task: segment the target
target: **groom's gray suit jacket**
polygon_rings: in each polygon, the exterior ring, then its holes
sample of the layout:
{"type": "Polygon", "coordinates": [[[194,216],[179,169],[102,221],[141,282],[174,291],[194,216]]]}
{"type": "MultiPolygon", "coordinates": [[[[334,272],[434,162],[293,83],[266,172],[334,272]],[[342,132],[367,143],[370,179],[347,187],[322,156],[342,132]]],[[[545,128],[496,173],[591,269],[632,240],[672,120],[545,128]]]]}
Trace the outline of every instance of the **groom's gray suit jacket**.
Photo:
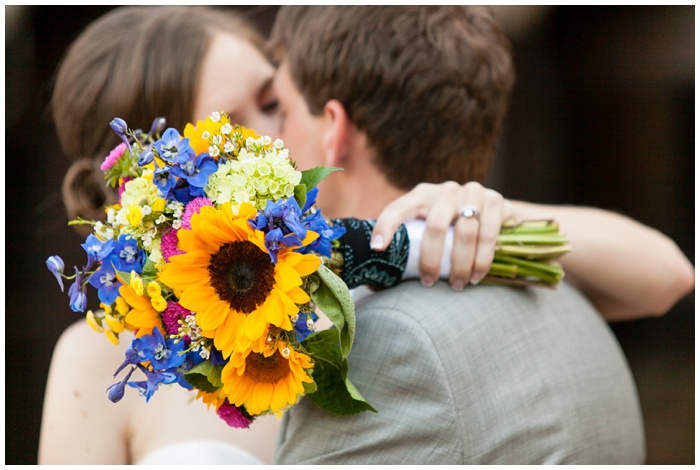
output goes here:
{"type": "Polygon", "coordinates": [[[608,325],[580,293],[565,282],[558,289],[473,286],[454,293],[444,281],[428,289],[413,280],[362,299],[356,304],[357,328],[355,343],[349,358],[349,379],[378,411],[341,418],[320,410],[306,397],[286,414],[275,459],[282,464],[316,463],[333,464],[535,464],[543,463],[642,464],[645,452],[642,419],[634,382],[623,354],[608,325]]]}

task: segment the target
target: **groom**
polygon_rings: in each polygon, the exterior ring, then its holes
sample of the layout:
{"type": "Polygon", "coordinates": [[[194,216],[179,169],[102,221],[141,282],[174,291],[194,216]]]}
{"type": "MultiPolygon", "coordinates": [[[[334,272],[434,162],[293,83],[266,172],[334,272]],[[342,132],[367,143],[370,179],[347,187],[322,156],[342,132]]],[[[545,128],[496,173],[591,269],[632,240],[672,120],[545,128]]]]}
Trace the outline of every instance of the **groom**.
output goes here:
{"type": "MultiPolygon", "coordinates": [[[[364,297],[356,302],[357,329],[355,343],[349,358],[351,380],[378,412],[339,417],[326,413],[305,398],[286,414],[275,459],[281,464],[431,464],[642,463],[644,452],[641,417],[635,389],[621,350],[604,321],[581,294],[565,282],[556,290],[474,285],[458,292],[441,282],[428,289],[413,281],[364,297]]],[[[285,120],[282,137],[302,168],[326,165],[345,168],[325,179],[318,205],[327,216],[375,218],[386,204],[421,181],[480,180],[485,174],[514,79],[508,43],[487,11],[477,7],[282,7],[272,32],[272,46],[280,64],[274,83],[285,120]]]]}

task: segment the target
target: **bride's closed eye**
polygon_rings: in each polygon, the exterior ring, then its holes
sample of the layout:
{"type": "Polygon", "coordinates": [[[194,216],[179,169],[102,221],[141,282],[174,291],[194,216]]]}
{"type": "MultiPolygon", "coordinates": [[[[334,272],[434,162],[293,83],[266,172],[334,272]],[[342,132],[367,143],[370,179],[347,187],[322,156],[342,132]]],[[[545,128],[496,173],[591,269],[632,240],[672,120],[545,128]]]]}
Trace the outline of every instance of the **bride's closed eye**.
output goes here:
{"type": "Polygon", "coordinates": [[[272,99],[270,100],[265,102],[260,105],[260,107],[261,111],[267,114],[272,114],[277,112],[279,108],[279,103],[277,99],[272,99]]]}

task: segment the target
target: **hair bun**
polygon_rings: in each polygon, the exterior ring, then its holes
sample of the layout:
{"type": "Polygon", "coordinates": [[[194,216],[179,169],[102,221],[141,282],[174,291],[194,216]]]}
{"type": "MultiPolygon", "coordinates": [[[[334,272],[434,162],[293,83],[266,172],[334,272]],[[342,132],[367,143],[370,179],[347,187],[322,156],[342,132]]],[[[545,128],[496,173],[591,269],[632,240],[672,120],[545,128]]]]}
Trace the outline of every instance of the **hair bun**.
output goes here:
{"type": "MultiPolygon", "coordinates": [[[[82,158],[72,164],[64,177],[62,185],[62,197],[68,218],[72,220],[78,217],[89,220],[105,220],[104,207],[108,200],[115,199],[114,195],[109,193],[98,164],[93,159],[82,158]]],[[[90,230],[89,226],[76,226],[79,232],[83,232],[82,227],[88,234],[90,230]]]]}

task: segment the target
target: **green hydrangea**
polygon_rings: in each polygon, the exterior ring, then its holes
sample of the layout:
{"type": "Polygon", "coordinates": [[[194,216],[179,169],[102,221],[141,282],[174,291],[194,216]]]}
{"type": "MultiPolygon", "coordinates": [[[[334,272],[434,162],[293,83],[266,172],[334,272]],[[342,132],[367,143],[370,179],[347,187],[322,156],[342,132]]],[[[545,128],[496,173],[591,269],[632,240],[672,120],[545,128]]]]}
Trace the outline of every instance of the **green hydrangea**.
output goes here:
{"type": "Polygon", "coordinates": [[[242,203],[247,202],[252,204],[259,210],[264,209],[268,200],[275,201],[291,197],[294,193],[294,188],[301,180],[302,174],[294,168],[293,164],[288,157],[288,151],[280,145],[270,146],[252,139],[248,139],[246,146],[239,151],[236,160],[230,160],[220,164],[218,170],[210,176],[205,192],[210,199],[216,204],[223,204],[229,202],[236,208],[242,203]]]}

